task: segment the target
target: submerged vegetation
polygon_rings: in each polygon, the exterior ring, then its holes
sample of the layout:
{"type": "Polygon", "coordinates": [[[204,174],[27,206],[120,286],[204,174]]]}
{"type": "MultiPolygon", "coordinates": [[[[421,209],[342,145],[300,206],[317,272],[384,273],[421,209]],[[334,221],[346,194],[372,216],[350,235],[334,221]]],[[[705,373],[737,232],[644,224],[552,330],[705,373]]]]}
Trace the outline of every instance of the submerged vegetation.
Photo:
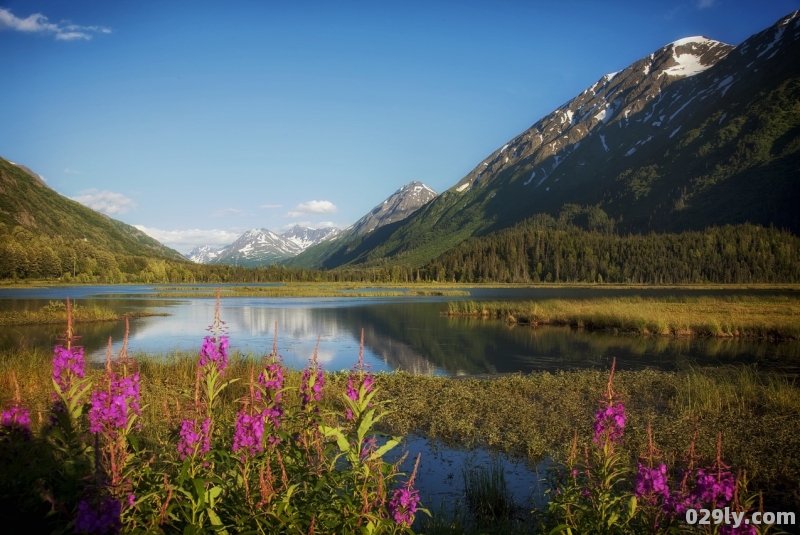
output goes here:
{"type": "Polygon", "coordinates": [[[777,339],[800,339],[800,296],[731,296],[716,297],[709,296],[656,298],[639,296],[574,300],[554,299],[520,302],[494,302],[460,301],[449,303],[447,314],[453,316],[472,316],[501,319],[511,323],[521,323],[535,325],[563,325],[591,329],[601,329],[646,335],[681,336],[742,337],[777,339]]]}

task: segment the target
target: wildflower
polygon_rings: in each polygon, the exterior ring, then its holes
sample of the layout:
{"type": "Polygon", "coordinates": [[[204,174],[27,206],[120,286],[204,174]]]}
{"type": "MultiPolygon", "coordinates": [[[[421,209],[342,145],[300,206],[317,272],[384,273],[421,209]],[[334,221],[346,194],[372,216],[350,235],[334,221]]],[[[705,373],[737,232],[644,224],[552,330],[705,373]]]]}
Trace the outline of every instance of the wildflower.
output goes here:
{"type": "Polygon", "coordinates": [[[79,501],[75,523],[75,530],[80,533],[104,534],[111,533],[119,533],[122,527],[120,517],[122,504],[118,501],[110,497],[97,503],[92,503],[92,501],[86,499],[79,501]]]}
{"type": "Polygon", "coordinates": [[[85,375],[85,364],[83,351],[83,347],[75,347],[68,349],[57,345],[54,349],[52,378],[59,388],[62,393],[67,393],[70,389],[75,378],[83,379],[85,375]]]}
{"type": "Polygon", "coordinates": [[[210,362],[216,368],[220,375],[224,375],[224,371],[227,366],[228,360],[228,353],[229,341],[227,336],[223,335],[219,337],[218,345],[216,337],[206,336],[201,349],[199,367],[204,369],[210,362]]]}
{"type": "Polygon", "coordinates": [[[179,443],[178,444],[178,449],[181,459],[185,459],[186,457],[193,456],[197,453],[204,454],[210,450],[210,418],[206,418],[198,427],[198,421],[184,419],[181,426],[179,443]]]}
{"type": "Polygon", "coordinates": [[[619,441],[622,437],[626,419],[624,404],[618,403],[616,404],[609,404],[605,409],[601,409],[595,414],[594,431],[594,442],[604,446],[607,438],[612,443],[619,441]]]}
{"type": "Polygon", "coordinates": [[[112,373],[109,379],[110,383],[107,390],[92,392],[92,406],[89,413],[90,431],[94,433],[102,432],[107,426],[113,429],[123,429],[127,428],[129,420],[133,415],[140,415],[140,399],[139,376],[138,372],[129,377],[119,378],[112,373]]]}
{"type": "Polygon", "coordinates": [[[665,500],[669,497],[669,490],[667,482],[667,466],[663,463],[653,469],[640,463],[639,462],[635,485],[635,496],[652,503],[660,496],[665,500]]]}
{"type": "Polygon", "coordinates": [[[322,399],[322,389],[324,385],[324,372],[319,369],[307,368],[303,370],[301,382],[301,410],[305,410],[307,406],[312,400],[318,402],[322,399]]]}
{"type": "Polygon", "coordinates": [[[30,432],[30,410],[19,406],[13,406],[8,409],[3,411],[0,420],[0,426],[4,427],[12,431],[19,431],[30,432]]]}
{"type": "Polygon", "coordinates": [[[282,391],[284,379],[283,375],[284,371],[282,365],[278,361],[266,366],[259,375],[258,382],[260,389],[254,392],[255,399],[262,402],[262,389],[266,397],[263,401],[267,407],[264,410],[264,414],[273,424],[275,428],[279,427],[279,420],[283,413],[280,403],[282,396],[282,391]]]}
{"type": "Polygon", "coordinates": [[[409,528],[414,519],[419,501],[418,491],[409,486],[397,488],[388,504],[388,511],[397,524],[409,528]]]}
{"type": "Polygon", "coordinates": [[[697,469],[696,484],[694,493],[695,497],[709,509],[725,507],[733,498],[736,487],[736,482],[733,474],[725,470],[721,470],[715,474],[702,469],[697,469]]]}
{"type": "Polygon", "coordinates": [[[264,450],[263,438],[264,428],[264,416],[261,414],[249,415],[241,411],[237,416],[235,424],[235,431],[232,448],[234,452],[244,448],[251,456],[264,450]]]}

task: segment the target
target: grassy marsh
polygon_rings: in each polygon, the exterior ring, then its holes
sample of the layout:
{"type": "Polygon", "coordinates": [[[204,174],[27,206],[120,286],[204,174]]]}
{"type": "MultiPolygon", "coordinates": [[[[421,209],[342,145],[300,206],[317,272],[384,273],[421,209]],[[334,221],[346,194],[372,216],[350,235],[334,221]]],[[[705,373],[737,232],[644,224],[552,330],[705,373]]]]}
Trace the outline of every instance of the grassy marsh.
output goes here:
{"type": "MultiPolygon", "coordinates": [[[[465,296],[470,295],[468,291],[445,288],[421,288],[410,286],[398,286],[394,289],[386,289],[392,285],[377,285],[373,290],[370,286],[351,284],[307,283],[291,283],[283,285],[263,286],[222,286],[220,292],[221,297],[384,297],[407,296],[465,296]]],[[[155,297],[164,298],[215,298],[218,291],[214,288],[186,287],[156,287],[155,297]]]]}
{"type": "MultiPolygon", "coordinates": [[[[50,301],[49,304],[36,311],[0,311],[0,326],[48,324],[66,324],[67,320],[66,303],[59,301],[50,301]]],[[[123,314],[119,314],[108,308],[95,306],[88,307],[72,304],[72,310],[73,322],[80,323],[118,321],[126,317],[133,318],[143,317],[162,316],[167,314],[144,311],[140,311],[123,314]]]]}
{"type": "MultiPolygon", "coordinates": [[[[697,451],[708,460],[714,457],[718,431],[723,433],[723,451],[726,462],[747,470],[755,485],[764,490],[767,504],[799,503],[800,495],[800,431],[795,424],[800,418],[800,388],[784,376],[759,372],[747,367],[725,367],[717,368],[692,368],[670,372],[650,370],[619,371],[614,382],[626,403],[628,418],[624,448],[633,460],[645,449],[647,422],[652,422],[656,444],[667,460],[681,459],[696,428],[698,433],[697,451]]],[[[607,381],[607,371],[586,370],[569,372],[501,376],[491,379],[460,379],[399,373],[376,375],[381,397],[392,401],[391,414],[383,421],[384,431],[399,434],[417,433],[452,445],[489,448],[534,460],[564,454],[571,443],[575,429],[582,444],[591,441],[593,416],[607,381]]],[[[148,449],[170,447],[170,435],[179,426],[181,410],[193,397],[196,373],[197,353],[177,352],[163,355],[133,354],[142,376],[143,426],[147,431],[148,449]]],[[[19,379],[22,397],[31,410],[34,427],[44,419],[50,402],[50,351],[18,350],[0,354],[0,406],[10,401],[13,392],[11,372],[19,379]]],[[[225,377],[242,379],[226,390],[222,403],[225,418],[232,420],[239,406],[237,400],[245,395],[251,366],[260,359],[234,351],[225,377]]],[[[323,405],[331,409],[338,406],[347,384],[346,373],[327,373],[323,405]]],[[[288,372],[285,383],[296,388],[300,385],[300,371],[288,372]]],[[[298,403],[297,396],[286,395],[287,403],[298,403]]],[[[99,378],[103,370],[89,370],[99,378]]]]}
{"type": "Polygon", "coordinates": [[[772,296],[733,295],[729,296],[666,297],[662,298],[631,296],[575,300],[557,299],[517,302],[491,302],[461,301],[449,303],[447,314],[453,316],[467,316],[502,319],[508,322],[537,325],[563,325],[591,329],[601,329],[646,335],[682,336],[743,337],[774,339],[800,339],[800,296],[772,296]]]}

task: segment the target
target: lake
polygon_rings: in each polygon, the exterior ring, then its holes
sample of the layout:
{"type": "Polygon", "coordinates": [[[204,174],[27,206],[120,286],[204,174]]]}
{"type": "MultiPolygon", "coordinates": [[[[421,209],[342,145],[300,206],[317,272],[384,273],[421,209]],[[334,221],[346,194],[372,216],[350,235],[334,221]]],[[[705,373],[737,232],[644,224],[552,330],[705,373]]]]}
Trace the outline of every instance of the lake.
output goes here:
{"type": "MultiPolygon", "coordinates": [[[[437,296],[298,298],[223,297],[220,311],[233,348],[259,356],[272,349],[274,326],[278,324],[278,350],[288,367],[301,368],[309,361],[320,336],[318,358],[326,370],[347,370],[357,361],[361,328],[365,334],[365,361],[373,371],[403,370],[414,373],[462,376],[561,370],[591,367],[608,368],[614,356],[620,369],[660,368],[667,369],[690,365],[756,364],[760,367],[794,373],[800,372],[800,343],[723,339],[698,339],[620,335],[560,327],[536,327],[507,324],[501,321],[442,316],[450,301],[461,299],[484,300],[511,300],[557,298],[570,299],[624,295],[657,296],[671,295],[794,294],[782,290],[653,288],[632,289],[560,287],[539,288],[469,288],[470,297],[437,296]]],[[[121,313],[145,310],[170,315],[131,319],[129,348],[131,352],[167,353],[175,350],[198,351],[214,315],[215,299],[204,298],[154,297],[157,286],[59,286],[50,288],[0,289],[0,310],[37,310],[52,300],[73,299],[80,306],[102,305],[121,313]]],[[[91,361],[103,362],[109,336],[116,352],[120,348],[124,332],[124,322],[78,324],[77,331],[91,361]]],[[[64,325],[3,327],[0,333],[0,349],[22,345],[50,347],[64,330],[64,325]]]]}

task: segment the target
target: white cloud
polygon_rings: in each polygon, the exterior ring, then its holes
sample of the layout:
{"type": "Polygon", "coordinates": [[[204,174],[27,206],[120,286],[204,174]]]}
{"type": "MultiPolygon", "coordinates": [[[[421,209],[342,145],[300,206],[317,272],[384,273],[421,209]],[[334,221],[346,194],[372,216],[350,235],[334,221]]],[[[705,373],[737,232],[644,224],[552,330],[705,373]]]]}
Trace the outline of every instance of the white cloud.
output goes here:
{"type": "Polygon", "coordinates": [[[212,245],[223,246],[231,243],[241,236],[242,232],[235,232],[217,229],[206,230],[202,229],[174,230],[165,230],[146,227],[142,225],[133,225],[138,229],[151,237],[168,246],[185,253],[198,246],[205,245],[212,245]]]}
{"type": "Polygon", "coordinates": [[[70,198],[94,210],[105,213],[109,215],[123,214],[137,206],[133,200],[120,193],[111,192],[107,190],[99,191],[96,189],[85,190],[81,195],[70,198]]]}
{"type": "Polygon", "coordinates": [[[112,31],[108,28],[97,26],[87,26],[75,25],[68,21],[63,21],[57,24],[49,22],[48,18],[40,13],[35,13],[25,18],[16,17],[11,11],[5,8],[0,8],[0,30],[6,29],[23,32],[32,33],[36,33],[53,34],[57,40],[90,40],[94,34],[99,33],[108,34],[112,31]]]}
{"type": "Polygon", "coordinates": [[[314,214],[323,214],[336,213],[337,207],[329,201],[321,201],[313,200],[303,203],[301,203],[294,207],[287,215],[288,217],[293,218],[303,217],[314,214]]]}

